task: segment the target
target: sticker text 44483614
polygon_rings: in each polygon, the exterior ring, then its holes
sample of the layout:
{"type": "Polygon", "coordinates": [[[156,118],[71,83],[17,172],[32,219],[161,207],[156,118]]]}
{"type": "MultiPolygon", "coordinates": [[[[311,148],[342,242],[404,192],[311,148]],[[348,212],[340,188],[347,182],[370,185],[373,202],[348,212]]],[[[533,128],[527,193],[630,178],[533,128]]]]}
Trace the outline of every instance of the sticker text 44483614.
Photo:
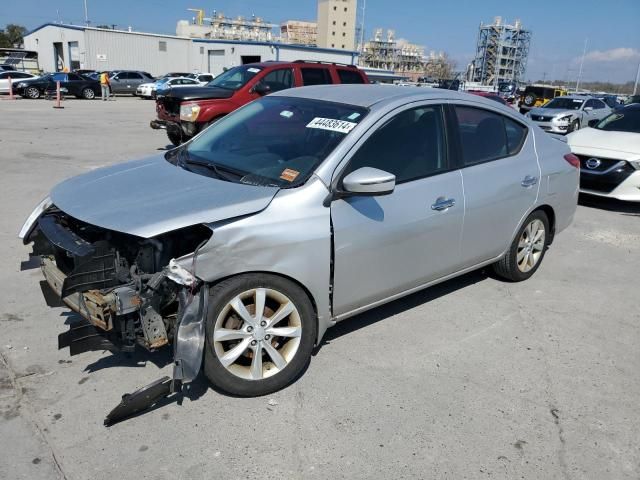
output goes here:
{"type": "Polygon", "coordinates": [[[357,125],[356,123],[335,119],[316,117],[310,122],[306,126],[307,128],[311,128],[327,130],[347,134],[357,125]]]}

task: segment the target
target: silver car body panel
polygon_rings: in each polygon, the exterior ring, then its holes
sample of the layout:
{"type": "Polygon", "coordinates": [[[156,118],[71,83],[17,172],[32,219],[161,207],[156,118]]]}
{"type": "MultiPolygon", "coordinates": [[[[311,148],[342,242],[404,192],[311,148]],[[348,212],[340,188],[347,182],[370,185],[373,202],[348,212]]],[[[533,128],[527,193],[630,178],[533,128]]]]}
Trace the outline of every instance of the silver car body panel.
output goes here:
{"type": "Polygon", "coordinates": [[[279,189],[272,187],[261,187],[236,184],[193,173],[169,163],[161,154],[147,159],[118,164],[95,170],[64,181],[53,188],[50,197],[54,205],[74,218],[93,225],[146,238],[170,231],[201,223],[208,223],[254,213],[265,208],[279,189]]]}

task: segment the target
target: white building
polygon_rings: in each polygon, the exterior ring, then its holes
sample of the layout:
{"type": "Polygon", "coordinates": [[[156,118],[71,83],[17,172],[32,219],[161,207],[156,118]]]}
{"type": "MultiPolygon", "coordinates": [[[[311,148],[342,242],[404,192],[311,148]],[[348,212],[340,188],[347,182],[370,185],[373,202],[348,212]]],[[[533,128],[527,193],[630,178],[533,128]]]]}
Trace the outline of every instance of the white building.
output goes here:
{"type": "Polygon", "coordinates": [[[333,48],[351,51],[355,50],[355,39],[357,8],[358,0],[318,0],[317,21],[317,46],[325,48],[333,48]]]}
{"type": "Polygon", "coordinates": [[[350,64],[356,64],[357,52],[339,49],[331,49],[271,42],[255,42],[230,40],[196,39],[185,37],[48,23],[41,26],[25,35],[24,39],[25,49],[38,52],[40,68],[47,72],[60,71],[66,68],[104,70],[131,69],[145,71],[158,76],[170,71],[207,71],[217,75],[226,68],[243,64],[271,60],[289,61],[300,60],[310,60],[350,64]]]}

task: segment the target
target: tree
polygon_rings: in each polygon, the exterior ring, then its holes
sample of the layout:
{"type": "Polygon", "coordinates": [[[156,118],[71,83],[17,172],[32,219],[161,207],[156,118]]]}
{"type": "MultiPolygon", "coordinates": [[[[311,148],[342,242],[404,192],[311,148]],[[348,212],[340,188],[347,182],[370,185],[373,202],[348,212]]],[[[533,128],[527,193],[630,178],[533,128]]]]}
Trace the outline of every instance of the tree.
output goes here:
{"type": "Polygon", "coordinates": [[[438,80],[452,79],[453,77],[456,64],[445,52],[441,52],[438,54],[432,53],[427,59],[425,66],[425,75],[433,79],[438,80]]]}
{"type": "Polygon", "coordinates": [[[0,30],[0,47],[9,48],[22,46],[23,42],[23,36],[27,33],[27,29],[23,26],[15,24],[7,24],[5,29],[0,30]]]}

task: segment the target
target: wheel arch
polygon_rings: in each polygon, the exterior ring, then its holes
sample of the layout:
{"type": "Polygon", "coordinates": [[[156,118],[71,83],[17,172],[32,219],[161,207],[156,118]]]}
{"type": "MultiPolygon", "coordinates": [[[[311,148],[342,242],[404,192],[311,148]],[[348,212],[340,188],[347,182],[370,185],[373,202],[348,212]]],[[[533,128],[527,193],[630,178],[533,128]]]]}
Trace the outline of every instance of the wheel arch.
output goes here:
{"type": "Polygon", "coordinates": [[[531,213],[538,211],[543,211],[546,215],[549,221],[550,232],[549,245],[553,242],[555,236],[556,226],[556,217],[554,209],[550,205],[546,204],[542,204],[533,209],[531,213]]]}
{"type": "Polygon", "coordinates": [[[280,272],[265,270],[252,270],[235,273],[215,279],[214,281],[206,283],[208,287],[212,287],[231,278],[245,275],[256,274],[261,274],[275,276],[289,281],[301,288],[310,301],[315,315],[316,329],[316,345],[319,343],[326,328],[322,328],[320,324],[320,318],[318,314],[318,308],[316,300],[307,286],[292,276],[284,274],[280,272]]]}

